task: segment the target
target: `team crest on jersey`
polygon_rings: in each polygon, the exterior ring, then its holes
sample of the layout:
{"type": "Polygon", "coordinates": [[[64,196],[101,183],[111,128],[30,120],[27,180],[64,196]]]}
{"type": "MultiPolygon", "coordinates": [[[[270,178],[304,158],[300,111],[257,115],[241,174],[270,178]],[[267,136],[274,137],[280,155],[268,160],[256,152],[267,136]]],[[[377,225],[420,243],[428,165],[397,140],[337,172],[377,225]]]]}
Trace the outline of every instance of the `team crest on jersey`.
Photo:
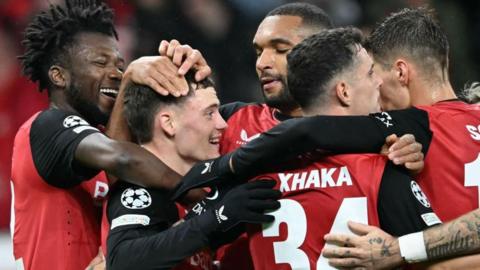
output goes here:
{"type": "Polygon", "coordinates": [[[424,206],[428,208],[430,207],[430,203],[428,199],[421,189],[420,187],[415,181],[411,181],[411,189],[413,194],[418,201],[424,206]]]}
{"type": "Polygon", "coordinates": [[[68,116],[64,119],[63,124],[65,128],[69,128],[77,126],[83,126],[90,125],[86,121],[78,116],[74,115],[69,115],[71,116],[68,116]]]}
{"type": "Polygon", "coordinates": [[[122,193],[121,198],[121,202],[124,207],[131,209],[142,209],[147,207],[151,205],[152,201],[151,195],[149,193],[146,189],[142,188],[128,188],[122,193]]]}
{"type": "Polygon", "coordinates": [[[242,129],[240,133],[240,139],[242,140],[237,140],[236,143],[242,145],[243,145],[259,137],[261,134],[259,133],[249,136],[248,135],[246,131],[247,130],[242,129]]]}

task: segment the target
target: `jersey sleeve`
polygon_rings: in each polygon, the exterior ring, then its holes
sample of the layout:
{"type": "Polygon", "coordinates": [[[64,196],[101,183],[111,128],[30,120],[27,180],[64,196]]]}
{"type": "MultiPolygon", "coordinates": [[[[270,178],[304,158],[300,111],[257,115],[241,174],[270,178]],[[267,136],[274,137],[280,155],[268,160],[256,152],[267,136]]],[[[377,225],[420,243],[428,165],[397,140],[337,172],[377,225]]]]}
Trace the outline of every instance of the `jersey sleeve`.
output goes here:
{"type": "Polygon", "coordinates": [[[140,264],[143,269],[170,269],[186,258],[208,245],[209,241],[208,235],[216,228],[213,212],[206,212],[205,215],[198,216],[175,225],[173,223],[178,220],[177,210],[173,202],[168,200],[166,191],[148,189],[125,183],[118,183],[120,186],[114,188],[110,196],[107,208],[107,216],[110,222],[111,226],[107,242],[107,261],[108,269],[137,269],[140,264]]]}
{"type": "Polygon", "coordinates": [[[68,188],[77,185],[81,182],[89,179],[99,173],[99,170],[95,170],[81,166],[74,162],[75,152],[78,145],[84,138],[93,133],[99,133],[99,130],[91,126],[83,119],[79,116],[75,114],[54,109],[50,109],[41,113],[32,124],[30,132],[30,141],[33,160],[39,175],[48,183],[54,186],[62,188],[68,188]]]}
{"type": "Polygon", "coordinates": [[[220,106],[219,110],[221,115],[224,119],[226,121],[237,111],[243,107],[250,105],[250,103],[238,102],[234,102],[230,103],[220,106]]]}
{"type": "Polygon", "coordinates": [[[378,153],[384,143],[387,136],[393,134],[400,136],[409,133],[413,134],[418,142],[423,145],[422,151],[427,152],[432,135],[429,126],[428,113],[420,109],[412,108],[411,109],[379,113],[368,116],[318,116],[299,118],[287,120],[266,132],[254,140],[236,150],[232,158],[233,170],[241,172],[253,170],[257,173],[263,173],[268,167],[288,160],[298,155],[312,151],[337,154],[350,153],[378,153]]]}
{"type": "Polygon", "coordinates": [[[378,195],[377,209],[380,222],[380,227],[387,232],[395,236],[399,236],[423,230],[428,227],[441,223],[441,221],[433,211],[431,207],[428,199],[414,179],[411,178],[406,170],[402,167],[396,166],[389,161],[385,168],[382,178],[378,195]]]}

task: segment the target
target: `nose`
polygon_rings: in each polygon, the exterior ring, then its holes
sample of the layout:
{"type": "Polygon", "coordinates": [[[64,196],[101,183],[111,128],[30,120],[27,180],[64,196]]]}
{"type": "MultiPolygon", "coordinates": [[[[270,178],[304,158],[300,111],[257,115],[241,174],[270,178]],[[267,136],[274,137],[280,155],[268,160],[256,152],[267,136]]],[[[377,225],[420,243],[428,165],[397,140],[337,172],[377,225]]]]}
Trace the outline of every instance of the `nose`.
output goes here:
{"type": "Polygon", "coordinates": [[[216,118],[216,122],[215,127],[217,130],[221,131],[225,130],[228,126],[228,125],[221,115],[218,113],[216,118]]]}
{"type": "Polygon", "coordinates": [[[116,80],[121,81],[123,76],[123,72],[119,69],[116,67],[112,67],[108,72],[108,77],[113,80],[116,80]]]}
{"type": "Polygon", "coordinates": [[[257,70],[264,70],[273,67],[274,61],[273,53],[268,49],[266,49],[262,51],[262,52],[258,57],[256,61],[256,66],[257,70]]]}

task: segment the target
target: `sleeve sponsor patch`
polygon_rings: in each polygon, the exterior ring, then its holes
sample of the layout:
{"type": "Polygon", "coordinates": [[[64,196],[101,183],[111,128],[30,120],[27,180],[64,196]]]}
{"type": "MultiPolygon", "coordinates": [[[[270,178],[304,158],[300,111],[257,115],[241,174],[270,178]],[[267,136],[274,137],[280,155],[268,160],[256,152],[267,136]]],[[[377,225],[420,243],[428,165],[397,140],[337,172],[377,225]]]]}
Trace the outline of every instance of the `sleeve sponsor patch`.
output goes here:
{"type": "Polygon", "coordinates": [[[427,226],[432,226],[437,224],[441,224],[442,223],[441,221],[435,213],[431,212],[430,213],[426,213],[421,215],[422,219],[423,219],[427,226]]]}
{"type": "Polygon", "coordinates": [[[127,214],[116,218],[112,220],[111,224],[111,228],[112,230],[117,227],[121,226],[132,225],[141,225],[145,226],[150,224],[150,217],[149,217],[145,215],[131,214],[127,214]]]}

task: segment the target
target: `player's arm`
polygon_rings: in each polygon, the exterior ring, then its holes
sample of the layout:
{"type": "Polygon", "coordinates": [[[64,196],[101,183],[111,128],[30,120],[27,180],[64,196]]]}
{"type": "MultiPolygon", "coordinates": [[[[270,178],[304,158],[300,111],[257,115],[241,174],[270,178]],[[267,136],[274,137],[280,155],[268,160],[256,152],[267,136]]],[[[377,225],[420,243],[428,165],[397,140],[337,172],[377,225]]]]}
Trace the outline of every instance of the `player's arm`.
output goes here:
{"type": "MultiPolygon", "coordinates": [[[[108,211],[112,226],[108,240],[108,250],[107,263],[110,269],[134,269],[139,267],[147,269],[169,269],[201,249],[219,241],[218,236],[220,232],[227,232],[242,222],[253,223],[273,222],[273,217],[264,213],[265,211],[277,209],[281,206],[277,200],[282,194],[277,190],[273,190],[275,181],[261,181],[250,182],[236,187],[231,190],[215,205],[198,215],[191,215],[189,219],[174,226],[157,233],[151,233],[152,230],[157,230],[154,224],[150,225],[150,232],[146,236],[143,232],[147,229],[142,221],[158,220],[153,217],[143,216],[133,212],[145,211],[145,209],[131,210],[125,216],[125,208],[120,205],[118,193],[109,200],[108,211]],[[134,214],[138,217],[131,222],[122,222],[134,214]],[[135,221],[141,225],[134,225],[135,221]]],[[[153,197],[151,208],[156,201],[153,197]]]]}
{"type": "Polygon", "coordinates": [[[69,188],[77,185],[83,181],[88,180],[103,170],[132,182],[141,182],[137,180],[142,178],[144,184],[172,189],[179,180],[180,176],[168,168],[153,155],[139,146],[132,143],[115,141],[105,136],[96,128],[91,126],[78,115],[72,113],[54,109],[50,109],[40,114],[32,124],[30,135],[30,141],[33,160],[38,172],[48,184],[61,188],[69,188]]]}
{"type": "Polygon", "coordinates": [[[324,256],[329,257],[331,265],[350,267],[366,267],[369,269],[378,269],[389,268],[401,265],[407,261],[431,261],[439,259],[447,258],[476,253],[480,251],[480,209],[477,209],[454,220],[428,229],[424,231],[396,238],[384,232],[378,228],[357,223],[350,222],[348,227],[359,236],[351,236],[347,238],[339,235],[326,235],[325,240],[341,245],[346,245],[351,248],[347,254],[345,249],[341,248],[328,248],[323,251],[324,256]],[[401,250],[404,250],[403,257],[401,250]]]}
{"type": "Polygon", "coordinates": [[[243,146],[237,150],[232,158],[232,163],[234,171],[244,171],[253,164],[257,164],[253,169],[260,169],[271,164],[272,160],[280,161],[289,159],[300,154],[314,150],[329,153],[376,153],[380,152],[386,137],[392,134],[399,136],[407,134],[413,134],[416,140],[423,146],[422,151],[426,154],[431,138],[428,116],[425,111],[414,108],[405,110],[380,113],[367,116],[318,116],[293,119],[284,122],[264,133],[259,137],[248,144],[243,146]]]}
{"type": "Polygon", "coordinates": [[[419,186],[403,167],[395,166],[391,162],[387,162],[381,181],[378,193],[377,207],[377,211],[380,223],[380,227],[388,233],[397,236],[403,235],[423,230],[427,228],[442,223],[430,206],[430,202],[419,186]]]}
{"type": "Polygon", "coordinates": [[[393,133],[403,137],[394,139],[394,144],[387,150],[389,158],[397,164],[402,164],[415,173],[423,167],[423,157],[428,147],[431,137],[431,133],[428,127],[428,116],[425,111],[414,109],[409,110],[397,111],[388,114],[389,121],[387,126],[382,120],[386,113],[368,116],[321,116],[298,118],[285,121],[261,135],[256,139],[241,147],[233,152],[221,157],[196,164],[184,177],[175,192],[173,198],[180,198],[187,190],[203,186],[211,186],[223,180],[230,180],[237,176],[246,179],[259,174],[273,172],[277,166],[301,154],[317,151],[324,153],[381,153],[387,137],[387,146],[393,133]],[[415,134],[413,136],[406,133],[415,134]]]}

